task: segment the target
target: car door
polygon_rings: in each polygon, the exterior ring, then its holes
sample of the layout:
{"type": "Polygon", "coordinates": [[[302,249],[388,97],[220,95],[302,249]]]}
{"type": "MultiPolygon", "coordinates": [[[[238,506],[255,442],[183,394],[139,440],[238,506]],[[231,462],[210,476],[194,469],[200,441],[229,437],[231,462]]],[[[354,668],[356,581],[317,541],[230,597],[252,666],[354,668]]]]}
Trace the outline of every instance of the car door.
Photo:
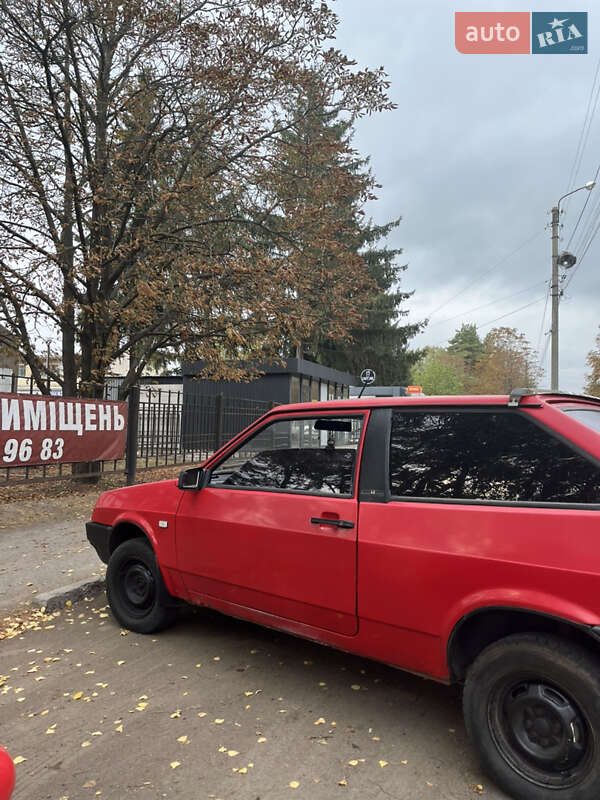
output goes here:
{"type": "Polygon", "coordinates": [[[358,514],[356,493],[357,473],[366,414],[328,412],[323,414],[278,415],[210,468],[208,482],[200,491],[185,491],[177,516],[176,539],[178,566],[190,595],[200,602],[216,598],[238,607],[254,609],[274,616],[349,635],[356,633],[356,551],[358,514]]]}

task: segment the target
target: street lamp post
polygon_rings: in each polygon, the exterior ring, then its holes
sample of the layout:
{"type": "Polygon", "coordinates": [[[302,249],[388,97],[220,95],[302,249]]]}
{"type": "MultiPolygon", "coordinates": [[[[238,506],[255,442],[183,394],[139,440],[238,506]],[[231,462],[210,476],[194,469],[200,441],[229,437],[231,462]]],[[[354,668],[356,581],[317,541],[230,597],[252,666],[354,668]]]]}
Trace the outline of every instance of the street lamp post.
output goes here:
{"type": "MultiPolygon", "coordinates": [[[[564,199],[574,193],[584,189],[589,191],[593,189],[596,181],[589,181],[585,184],[563,195],[552,209],[552,271],[551,276],[552,317],[551,336],[551,391],[558,391],[559,347],[559,303],[560,295],[558,270],[559,264],[558,244],[559,234],[560,202],[564,199]]],[[[574,257],[568,266],[573,266],[575,262],[574,257]]]]}

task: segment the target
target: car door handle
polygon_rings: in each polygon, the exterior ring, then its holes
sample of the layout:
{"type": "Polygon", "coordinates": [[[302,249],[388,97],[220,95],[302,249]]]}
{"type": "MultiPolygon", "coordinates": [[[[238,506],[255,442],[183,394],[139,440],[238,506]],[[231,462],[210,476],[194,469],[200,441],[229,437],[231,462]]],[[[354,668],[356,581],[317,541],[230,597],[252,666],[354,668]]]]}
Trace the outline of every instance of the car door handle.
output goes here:
{"type": "Polygon", "coordinates": [[[340,528],[350,529],[354,528],[354,522],[345,520],[326,518],[322,518],[312,517],[310,521],[312,524],[323,525],[331,525],[340,528]]]}

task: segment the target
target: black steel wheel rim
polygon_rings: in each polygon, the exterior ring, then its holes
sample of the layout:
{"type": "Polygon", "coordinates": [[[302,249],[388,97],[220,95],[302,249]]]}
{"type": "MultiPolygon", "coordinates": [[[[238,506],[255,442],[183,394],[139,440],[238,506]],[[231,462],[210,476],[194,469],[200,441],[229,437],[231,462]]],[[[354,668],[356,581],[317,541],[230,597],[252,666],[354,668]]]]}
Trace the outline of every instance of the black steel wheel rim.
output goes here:
{"type": "Polygon", "coordinates": [[[533,676],[513,677],[497,685],[488,706],[488,723],[490,732],[498,751],[504,760],[520,775],[536,785],[549,789],[565,789],[579,784],[589,772],[593,762],[593,742],[585,715],[569,693],[548,681],[533,676]]]}
{"type": "Polygon", "coordinates": [[[152,571],[146,564],[138,560],[126,562],[121,569],[120,580],[122,599],[129,613],[138,616],[143,616],[153,608],[156,596],[156,585],[152,571]]]}

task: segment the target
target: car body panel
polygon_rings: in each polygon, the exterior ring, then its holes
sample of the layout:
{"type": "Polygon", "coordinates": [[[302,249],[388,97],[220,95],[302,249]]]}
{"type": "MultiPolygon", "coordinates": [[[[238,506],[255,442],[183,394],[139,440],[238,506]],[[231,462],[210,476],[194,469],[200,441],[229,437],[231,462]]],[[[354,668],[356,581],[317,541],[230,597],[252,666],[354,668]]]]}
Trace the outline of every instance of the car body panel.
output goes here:
{"type": "MultiPolygon", "coordinates": [[[[360,496],[356,479],[352,498],[207,485],[199,491],[180,491],[173,480],[123,489],[101,495],[92,520],[114,526],[126,521],[139,526],[151,539],[170,591],[181,598],[442,680],[450,680],[446,644],[459,622],[473,612],[502,608],[527,610],[585,626],[600,626],[600,506],[544,504],[402,499],[390,497],[383,468],[368,492],[360,496]],[[355,524],[351,530],[313,524],[311,517],[336,517],[355,524]]],[[[334,415],[400,407],[412,409],[507,408],[507,396],[441,397],[369,398],[299,404],[275,408],[218,450],[203,466],[209,471],[269,420],[306,415],[334,415]]],[[[561,405],[600,407],[600,402],[558,394],[523,396],[515,413],[526,414],[600,467],[600,435],[562,411],[561,405]]],[[[372,412],[380,427],[371,454],[385,450],[382,444],[383,411],[372,412]]],[[[370,432],[365,425],[357,457],[358,467],[370,432]]]]}

